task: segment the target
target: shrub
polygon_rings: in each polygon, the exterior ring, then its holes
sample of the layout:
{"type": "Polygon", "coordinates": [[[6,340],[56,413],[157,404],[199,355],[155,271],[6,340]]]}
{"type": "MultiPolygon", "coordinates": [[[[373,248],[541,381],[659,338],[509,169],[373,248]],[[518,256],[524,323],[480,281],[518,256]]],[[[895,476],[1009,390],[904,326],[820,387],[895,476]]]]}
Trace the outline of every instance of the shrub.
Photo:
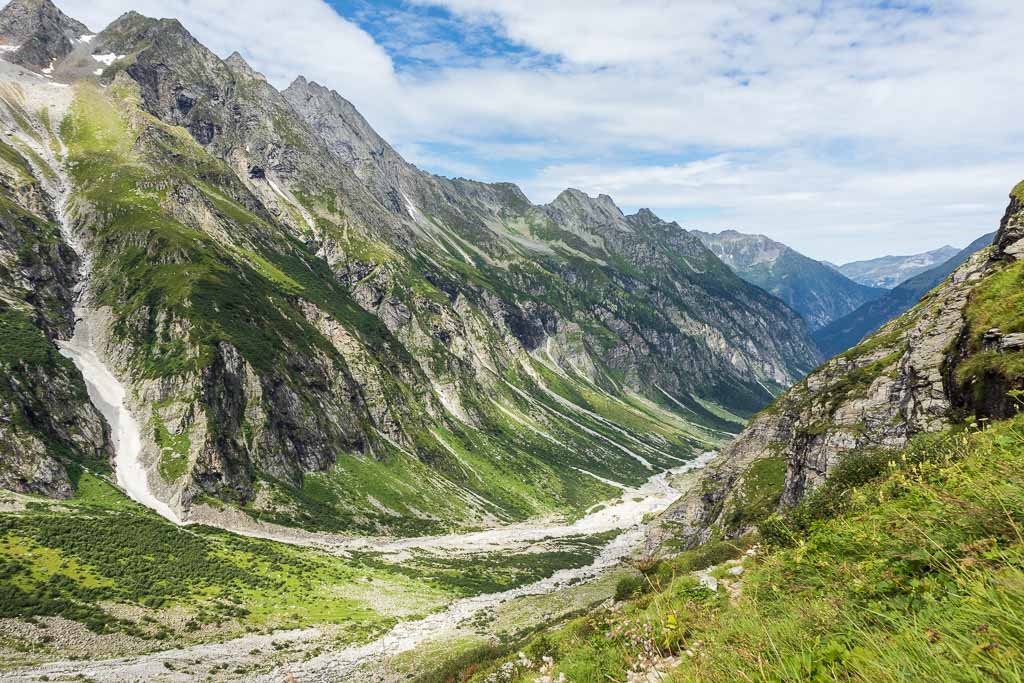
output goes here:
{"type": "Polygon", "coordinates": [[[643,576],[630,575],[622,578],[618,581],[615,591],[615,601],[621,601],[627,600],[640,594],[644,589],[647,582],[643,576]]]}

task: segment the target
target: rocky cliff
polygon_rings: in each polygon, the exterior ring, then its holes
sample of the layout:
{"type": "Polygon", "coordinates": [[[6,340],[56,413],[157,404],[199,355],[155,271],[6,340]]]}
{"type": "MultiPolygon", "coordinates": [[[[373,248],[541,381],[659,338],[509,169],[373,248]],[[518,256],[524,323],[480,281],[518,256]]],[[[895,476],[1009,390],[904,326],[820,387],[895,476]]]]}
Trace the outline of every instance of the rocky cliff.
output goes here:
{"type": "Polygon", "coordinates": [[[958,420],[1005,417],[1017,409],[1012,389],[1024,388],[1024,320],[1021,315],[1024,238],[1022,191],[1016,188],[994,245],[974,254],[908,312],[889,323],[855,347],[825,363],[759,415],[702,475],[701,483],[665,513],[660,530],[652,537],[652,548],[673,535],[687,545],[702,543],[716,533],[734,537],[749,531],[754,523],[774,510],[793,506],[828,478],[838,464],[868,453],[902,448],[916,434],[939,431],[958,420]]]}
{"type": "MultiPolygon", "coordinates": [[[[67,113],[30,107],[9,123],[17,140],[37,140],[67,198],[39,208],[62,222],[90,265],[78,297],[99,354],[128,391],[126,404],[143,429],[141,458],[151,489],[184,516],[199,520],[249,517],[312,528],[416,533],[581,510],[618,492],[604,480],[635,484],[714,445],[819,360],[802,321],[775,298],[739,279],[695,238],[646,210],[627,217],[610,199],[568,190],[548,206],[533,206],[516,186],[431,176],[404,161],[342,97],[301,78],[281,94],[236,54],[224,61],[197,42],[180,23],[128,13],[89,41],[78,41],[48,74],[21,80],[36,93],[67,93],[67,113]]],[[[67,291],[77,278],[73,252],[58,272],[67,291]]],[[[70,337],[67,293],[53,339],[70,337]]],[[[92,450],[110,450],[99,431],[92,450]]]]}
{"type": "Polygon", "coordinates": [[[85,25],[67,16],[48,0],[12,0],[0,12],[0,46],[9,61],[28,67],[50,70],[56,61],[64,59],[78,44],[87,42],[90,32],[85,25]]]}

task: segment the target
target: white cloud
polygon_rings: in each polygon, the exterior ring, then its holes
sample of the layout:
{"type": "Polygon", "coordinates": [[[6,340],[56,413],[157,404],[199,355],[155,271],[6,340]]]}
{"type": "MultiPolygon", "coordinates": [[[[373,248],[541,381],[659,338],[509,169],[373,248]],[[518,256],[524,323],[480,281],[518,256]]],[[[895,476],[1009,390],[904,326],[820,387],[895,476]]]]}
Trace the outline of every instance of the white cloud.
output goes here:
{"type": "Polygon", "coordinates": [[[1018,27],[1024,24],[1024,4],[1016,0],[911,0],[884,4],[869,0],[492,0],[414,0],[422,5],[445,6],[455,16],[430,27],[431,18],[400,10],[378,10],[389,28],[373,37],[320,0],[249,0],[64,0],[62,8],[98,29],[125,9],[179,18],[199,39],[223,56],[236,49],[279,86],[300,73],[336,89],[353,102],[383,135],[426,167],[442,172],[518,181],[539,201],[569,183],[612,195],[624,205],[683,211],[698,206],[715,210],[699,219],[708,228],[716,221],[786,239],[818,256],[872,256],[888,249],[887,242],[928,246],[945,240],[961,243],[994,226],[1009,187],[1024,175],[1024,69],[1020,68],[1018,27]],[[458,41],[484,40],[496,33],[526,49],[509,56],[491,49],[463,50],[458,41]],[[398,71],[387,51],[431,63],[429,68],[398,71]],[[703,157],[708,168],[685,163],[703,157]]]}
{"type": "Polygon", "coordinates": [[[853,169],[787,153],[766,157],[724,155],[686,164],[634,167],[570,164],[546,166],[525,188],[531,196],[546,202],[568,185],[592,194],[610,193],[624,209],[652,208],[665,219],[678,219],[683,227],[710,230],[734,228],[767,234],[813,257],[841,261],[886,253],[913,253],[947,244],[962,246],[998,226],[1009,188],[1004,179],[1024,174],[1020,163],[996,162],[947,168],[887,170],[853,169]]]}

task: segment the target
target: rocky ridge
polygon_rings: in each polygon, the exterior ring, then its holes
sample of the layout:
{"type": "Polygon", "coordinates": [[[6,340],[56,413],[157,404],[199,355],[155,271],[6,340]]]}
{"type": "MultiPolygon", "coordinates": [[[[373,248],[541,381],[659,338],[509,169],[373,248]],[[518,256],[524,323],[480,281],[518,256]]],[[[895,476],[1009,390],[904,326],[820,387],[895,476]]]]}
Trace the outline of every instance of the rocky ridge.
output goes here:
{"type": "Polygon", "coordinates": [[[84,24],[67,16],[47,0],[11,0],[0,12],[0,47],[9,61],[20,65],[49,71],[57,61],[64,59],[74,49],[75,45],[84,42],[83,38],[88,38],[90,32],[84,24]]]}
{"type": "Polygon", "coordinates": [[[977,321],[987,291],[1002,279],[1018,277],[1020,253],[1024,251],[1021,192],[1016,189],[993,246],[972,255],[943,282],[906,313],[887,324],[852,349],[833,358],[759,414],[702,474],[701,482],[663,514],[659,530],[648,539],[652,550],[671,536],[690,546],[705,542],[714,535],[738,536],[752,529],[751,486],[768,487],[769,505],[762,513],[793,506],[823,482],[840,462],[864,452],[901,449],[915,434],[937,432],[963,417],[1002,418],[1013,412],[1006,393],[1021,381],[1007,369],[1021,357],[1013,335],[1005,346],[1003,330],[981,330],[977,321]],[[998,395],[1004,398],[996,406],[984,397],[998,395]],[[778,477],[764,475],[773,469],[778,477]]]}
{"type": "Polygon", "coordinates": [[[869,260],[852,262],[839,266],[832,266],[838,271],[855,282],[868,286],[892,289],[909,279],[938,265],[955,256],[959,250],[949,244],[937,249],[919,254],[903,256],[885,256],[869,260]]]}

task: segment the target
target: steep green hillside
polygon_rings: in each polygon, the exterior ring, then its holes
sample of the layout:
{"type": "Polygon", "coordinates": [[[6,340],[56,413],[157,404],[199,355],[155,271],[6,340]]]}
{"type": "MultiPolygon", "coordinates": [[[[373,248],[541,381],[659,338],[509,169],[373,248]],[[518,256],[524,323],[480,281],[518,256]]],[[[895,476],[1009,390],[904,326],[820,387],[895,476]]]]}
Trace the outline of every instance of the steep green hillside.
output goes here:
{"type": "MultiPolygon", "coordinates": [[[[79,261],[73,250],[66,244],[48,208],[47,196],[38,178],[46,168],[30,145],[8,138],[0,143],[0,268],[0,488],[66,498],[74,489],[65,467],[76,461],[104,469],[110,454],[105,423],[87,399],[85,383],[71,362],[61,356],[52,340],[69,337],[73,328],[72,293],[79,261]]],[[[0,83],[0,117],[13,121],[30,119],[23,91],[15,85],[0,83]]]]}
{"type": "MultiPolygon", "coordinates": [[[[12,95],[3,119],[19,142],[32,143],[50,181],[35,210],[67,226],[63,249],[74,241],[86,263],[76,313],[101,359],[127,389],[126,409],[141,426],[143,483],[183,518],[244,526],[259,521],[338,532],[420,534],[508,522],[554,513],[575,515],[619,491],[606,480],[633,485],[717,445],[818,360],[801,320],[776,299],[739,279],[696,239],[645,210],[627,217],[610,199],[568,190],[548,206],[533,206],[516,186],[428,176],[401,159],[339,95],[302,79],[280,93],[236,54],[224,61],[196,41],[180,23],[127,13],[90,41],[81,41],[45,75],[72,87],[57,92],[47,78],[17,77],[36,102],[59,98],[62,105],[16,112],[12,95]]],[[[65,293],[58,338],[70,338],[70,292],[65,293]]],[[[69,286],[81,279],[71,260],[58,273],[69,286]]]]}
{"type": "Polygon", "coordinates": [[[626,680],[628,673],[662,671],[671,681],[924,681],[1016,681],[1024,674],[1024,486],[1024,418],[1017,417],[982,430],[966,427],[916,440],[904,450],[880,453],[849,467],[786,516],[765,521],[754,554],[744,554],[753,538],[710,544],[666,560],[643,565],[639,581],[621,583],[621,596],[639,595],[615,608],[584,616],[513,646],[525,655],[462,665],[469,681],[492,680],[532,682],[541,671],[556,680],[561,673],[571,681],[626,680]],[[692,572],[711,567],[719,590],[708,590],[692,572]]]}
{"type": "MultiPolygon", "coordinates": [[[[485,514],[513,520],[557,509],[581,510],[613,490],[580,470],[639,483],[653,467],[669,467],[715,436],[651,404],[630,403],[536,361],[507,376],[486,395],[471,387],[460,398],[475,409],[471,425],[447,417],[420,365],[381,321],[356,304],[322,261],[262,212],[229,170],[180,132],[138,111],[130,80],[103,91],[83,84],[63,128],[78,193],[74,204],[78,223],[94,247],[93,295],[113,316],[111,343],[132,352],[116,360],[152,399],[151,423],[160,445],[181,444],[164,449],[160,459],[184,458],[183,468],[160,467],[165,480],[188,475],[200,487],[266,520],[339,530],[391,528],[419,533],[485,514]],[[364,457],[330,457],[333,450],[364,452],[364,457]],[[390,417],[391,433],[372,425],[390,417]],[[413,511],[445,516],[432,523],[413,511]],[[240,399],[249,405],[241,413],[231,406],[240,399]],[[571,404],[549,385],[577,399],[571,404]],[[251,504],[253,488],[263,502],[251,504]]],[[[434,299],[443,295],[426,281],[409,283],[434,299]]]]}

